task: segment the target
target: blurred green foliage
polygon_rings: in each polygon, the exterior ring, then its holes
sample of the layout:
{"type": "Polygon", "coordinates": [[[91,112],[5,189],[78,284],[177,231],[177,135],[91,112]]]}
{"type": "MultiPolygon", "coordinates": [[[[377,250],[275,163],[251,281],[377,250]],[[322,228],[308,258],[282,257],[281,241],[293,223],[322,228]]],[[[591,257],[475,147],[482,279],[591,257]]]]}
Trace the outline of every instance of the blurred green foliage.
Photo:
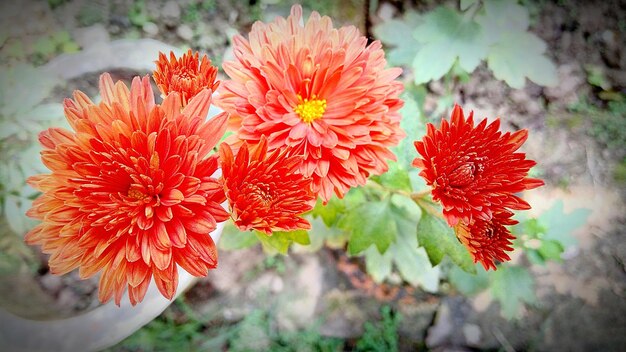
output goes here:
{"type": "MultiPolygon", "coordinates": [[[[576,240],[572,233],[584,225],[592,210],[581,208],[565,213],[563,201],[559,200],[537,218],[521,215],[515,216],[520,222],[512,228],[512,232],[517,238],[514,242],[515,249],[521,251],[531,264],[544,265],[548,261],[562,261],[562,255],[565,250],[577,244],[576,240]]],[[[535,305],[537,301],[534,288],[535,284],[533,276],[522,263],[515,264],[499,265],[497,270],[488,272],[480,265],[476,265],[476,275],[471,275],[455,266],[451,267],[448,273],[448,279],[457,290],[467,296],[473,296],[488,289],[493,298],[499,302],[502,316],[508,319],[520,318],[523,305],[535,305]]]]}
{"type": "Polygon", "coordinates": [[[463,0],[460,4],[460,10],[441,5],[426,13],[405,12],[402,18],[384,22],[374,27],[374,33],[389,49],[388,61],[393,65],[411,67],[415,84],[421,84],[440,79],[458,65],[457,71],[472,73],[482,61],[486,61],[496,78],[504,81],[513,88],[523,88],[526,78],[540,85],[551,86],[557,84],[556,66],[544,55],[547,47],[544,41],[528,31],[530,17],[527,8],[518,4],[516,0],[463,0]]]}
{"type": "Polygon", "coordinates": [[[382,306],[381,309],[382,320],[374,323],[368,322],[364,323],[364,333],[356,345],[356,351],[370,351],[374,352],[398,351],[398,326],[402,319],[401,315],[399,313],[393,312],[389,306],[382,306]]]}
{"type": "Polygon", "coordinates": [[[141,28],[142,26],[151,20],[147,10],[145,0],[133,0],[133,1],[128,13],[128,17],[130,21],[133,25],[141,28]]]}
{"type": "MultiPolygon", "coordinates": [[[[80,49],[78,45],[71,37],[68,31],[64,30],[58,30],[43,34],[30,41],[25,41],[19,38],[10,37],[5,33],[0,35],[0,43],[3,47],[2,55],[0,62],[19,62],[22,66],[29,62],[36,66],[41,65],[47,62],[54,57],[64,53],[72,53],[76,52],[80,49]]],[[[13,63],[3,66],[3,70],[9,70],[13,63]]]]}
{"type": "Polygon", "coordinates": [[[190,3],[183,8],[182,18],[183,22],[191,24],[200,21],[202,18],[202,14],[207,12],[211,12],[215,11],[217,5],[216,0],[203,0],[201,1],[194,1],[190,3]]]}

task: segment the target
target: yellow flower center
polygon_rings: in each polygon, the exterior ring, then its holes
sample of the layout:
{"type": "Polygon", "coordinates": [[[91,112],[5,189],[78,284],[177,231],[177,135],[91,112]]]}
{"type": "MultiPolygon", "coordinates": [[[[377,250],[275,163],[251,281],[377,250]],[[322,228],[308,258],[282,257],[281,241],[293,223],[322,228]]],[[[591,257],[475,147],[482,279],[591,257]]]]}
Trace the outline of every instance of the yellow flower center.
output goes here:
{"type": "Polygon", "coordinates": [[[302,97],[298,95],[298,99],[300,102],[294,109],[294,111],[300,118],[303,122],[308,123],[313,121],[322,117],[326,109],[327,104],[325,99],[317,99],[314,94],[311,99],[306,98],[302,100],[302,97]]]}
{"type": "Polygon", "coordinates": [[[142,200],[146,198],[148,196],[140,190],[134,187],[131,187],[128,191],[128,197],[129,197],[136,200],[142,200]]]}

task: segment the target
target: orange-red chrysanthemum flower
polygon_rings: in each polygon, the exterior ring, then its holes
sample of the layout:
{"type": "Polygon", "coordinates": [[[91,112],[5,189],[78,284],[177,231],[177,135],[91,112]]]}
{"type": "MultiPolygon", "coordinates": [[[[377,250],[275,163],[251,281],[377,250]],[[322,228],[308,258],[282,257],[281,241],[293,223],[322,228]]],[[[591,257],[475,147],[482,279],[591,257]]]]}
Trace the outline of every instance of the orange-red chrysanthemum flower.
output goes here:
{"type": "Polygon", "coordinates": [[[487,221],[478,218],[473,220],[468,224],[460,222],[455,226],[455,230],[457,237],[465,246],[473,257],[475,263],[480,262],[486,270],[492,269],[496,270],[495,260],[502,262],[510,260],[510,257],[504,252],[513,250],[511,241],[515,238],[505,226],[517,224],[516,220],[511,219],[513,213],[509,212],[502,212],[498,213],[494,213],[491,219],[487,221]]]}
{"type": "Polygon", "coordinates": [[[289,231],[299,229],[311,229],[308,221],[299,216],[312,209],[315,204],[315,197],[310,188],[311,178],[304,178],[298,171],[298,167],[301,160],[300,156],[286,156],[286,151],[276,150],[267,154],[267,140],[263,137],[258,144],[249,151],[247,143],[242,144],[235,157],[228,143],[221,143],[219,151],[222,174],[222,181],[230,206],[232,219],[241,231],[256,230],[264,232],[269,235],[274,231],[289,231]]]}
{"type": "Polygon", "coordinates": [[[180,94],[183,106],[187,104],[189,100],[204,89],[207,88],[215,92],[221,82],[216,80],[218,68],[213,66],[210,59],[205,55],[199,60],[199,52],[192,53],[191,49],[180,58],[177,58],[171,51],[169,61],[164,53],[159,53],[159,58],[156,62],[157,66],[153,73],[153,77],[164,98],[171,92],[176,92],[180,94]]]}
{"type": "Polygon", "coordinates": [[[225,113],[205,123],[211,99],[211,90],[203,90],[183,108],[177,93],[170,94],[161,105],[156,105],[148,77],[134,79],[130,89],[120,81],[114,84],[108,73],[100,77],[101,104],[95,104],[81,91],[74,92],[74,100],[64,100],[65,114],[73,131],[53,127],[41,133],[39,139],[43,147],[42,160],[52,173],[31,177],[28,183],[43,193],[26,214],[42,222],[26,235],[27,243],[41,245],[43,252],[51,254],[49,261],[51,272],[60,275],[79,267],[80,278],[88,278],[100,272],[99,297],[103,303],[114,297],[118,306],[127,287],[132,305],[142,300],[153,276],[159,291],[170,300],[176,292],[179,265],[193,275],[203,276],[218,263],[216,249],[209,233],[216,228],[216,223],[228,219],[228,214],[220,205],[226,198],[218,179],[212,177],[218,166],[217,154],[208,155],[225,130],[227,119],[225,113]]]}
{"type": "Polygon", "coordinates": [[[313,178],[312,190],[327,202],[334,192],[341,198],[350,187],[364,184],[368,176],[381,174],[388,169],[387,159],[395,160],[395,156],[388,148],[397,144],[405,135],[399,125],[402,102],[399,97],[404,85],[395,79],[402,73],[400,68],[385,68],[384,54],[379,40],[367,45],[367,38],[361,35],[356,27],[350,26],[334,29],[330,18],[313,12],[306,23],[302,24],[302,8],[295,4],[288,19],[279,17],[269,24],[255,22],[247,39],[238,35],[233,38],[234,61],[224,62],[223,69],[231,77],[222,84],[215,104],[230,113],[229,127],[236,131],[235,138],[253,145],[258,143],[263,135],[267,136],[269,150],[291,148],[293,154],[303,155],[300,171],[304,176],[313,178]]]}
{"type": "Polygon", "coordinates": [[[451,227],[461,220],[466,224],[475,219],[489,221],[495,212],[502,212],[508,209],[515,210],[529,209],[530,205],[514,193],[542,186],[544,181],[526,177],[530,168],[537,164],[532,160],[527,160],[524,153],[516,152],[529,136],[527,130],[521,130],[514,133],[504,133],[499,132],[500,122],[499,118],[487,126],[487,120],[483,119],[476,127],[473,122],[473,111],[466,120],[461,107],[455,105],[450,122],[443,120],[438,130],[431,124],[427,124],[427,132],[422,141],[416,141],[415,146],[421,157],[414,160],[413,165],[422,169],[420,174],[432,188],[433,199],[442,203],[444,216],[451,227]]]}

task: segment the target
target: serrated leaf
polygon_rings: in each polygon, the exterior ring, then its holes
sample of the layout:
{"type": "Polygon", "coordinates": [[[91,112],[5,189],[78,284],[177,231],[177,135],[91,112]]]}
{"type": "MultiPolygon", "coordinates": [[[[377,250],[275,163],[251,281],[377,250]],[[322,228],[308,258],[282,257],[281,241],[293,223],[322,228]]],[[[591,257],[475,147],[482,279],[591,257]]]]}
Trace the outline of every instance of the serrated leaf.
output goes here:
{"type": "Polygon", "coordinates": [[[393,252],[394,264],[403,279],[414,286],[421,286],[425,291],[432,292],[437,292],[439,287],[440,271],[440,267],[432,265],[424,248],[420,247],[418,243],[416,233],[418,224],[421,220],[422,216],[422,210],[413,201],[406,197],[395,195],[392,198],[392,213],[398,229],[397,239],[392,245],[391,251],[393,252]]]}
{"type": "Polygon", "coordinates": [[[366,269],[375,281],[379,283],[385,280],[391,273],[393,267],[397,268],[400,275],[405,281],[414,286],[419,286],[429,292],[437,292],[439,284],[440,268],[432,266],[424,249],[419,247],[415,233],[422,211],[411,201],[407,197],[395,196],[392,200],[391,211],[390,215],[396,223],[397,230],[397,238],[383,255],[373,247],[369,247],[364,253],[366,261],[366,269]],[[408,200],[413,206],[406,204],[403,199],[408,200]]]}
{"type": "Polygon", "coordinates": [[[466,19],[455,11],[444,6],[440,6],[425,16],[425,20],[413,32],[414,37],[423,44],[416,55],[412,65],[414,72],[414,79],[416,84],[426,83],[431,80],[435,80],[440,78],[449,71],[457,59],[461,68],[468,72],[472,72],[487,55],[487,44],[481,26],[473,20],[466,19]]]}
{"type": "Polygon", "coordinates": [[[456,266],[452,267],[448,275],[450,282],[458,291],[467,296],[472,296],[488,288],[489,286],[489,273],[480,265],[475,265],[476,269],[476,274],[471,274],[466,272],[456,266]]]}
{"type": "Polygon", "coordinates": [[[529,25],[529,14],[526,8],[518,4],[516,0],[484,0],[484,10],[479,12],[476,17],[476,21],[482,26],[487,42],[491,44],[501,40],[501,34],[507,32],[525,32],[529,25]]]}
{"type": "Polygon", "coordinates": [[[513,88],[520,89],[525,86],[525,77],[540,85],[547,86],[553,86],[558,83],[558,79],[556,67],[553,62],[543,55],[547,45],[539,38],[532,33],[524,32],[506,32],[501,35],[501,39],[490,47],[487,62],[494,75],[497,79],[504,80],[507,84],[513,88]]]}
{"type": "Polygon", "coordinates": [[[248,231],[243,232],[238,230],[230,221],[224,227],[222,234],[218,243],[219,248],[227,251],[248,248],[258,243],[259,241],[257,237],[252,232],[248,231]]]}
{"type": "Polygon", "coordinates": [[[287,232],[277,231],[271,235],[267,235],[264,233],[256,231],[254,232],[256,236],[260,241],[265,249],[269,250],[271,254],[274,250],[282,254],[286,254],[291,244],[296,243],[306,245],[310,243],[307,230],[295,230],[287,232]]]}
{"type": "Polygon", "coordinates": [[[412,33],[413,29],[422,21],[420,15],[413,11],[409,11],[400,19],[394,19],[384,22],[373,27],[373,35],[388,47],[386,58],[389,64],[395,66],[403,65],[407,66],[410,65],[418,50],[420,45],[411,35],[407,36],[407,33],[412,33]]]}
{"type": "Polygon", "coordinates": [[[591,213],[590,209],[583,208],[577,209],[567,214],[564,213],[564,205],[562,200],[560,200],[555,202],[551,208],[540,215],[538,219],[544,226],[547,230],[543,238],[545,240],[555,240],[562,244],[564,248],[571,246],[576,244],[576,239],[571,233],[585,224],[588,218],[591,213]]]}
{"type": "Polygon", "coordinates": [[[360,253],[372,245],[376,246],[380,253],[384,253],[395,238],[397,229],[396,224],[391,216],[390,201],[376,201],[366,203],[350,210],[338,221],[338,227],[342,228],[350,233],[350,238],[348,246],[349,254],[354,255],[360,253]]]}
{"type": "Polygon", "coordinates": [[[476,270],[471,256],[465,247],[458,240],[455,235],[453,230],[447,225],[445,221],[426,212],[424,212],[417,228],[417,238],[420,246],[424,247],[433,266],[439,264],[445,255],[448,255],[452,261],[465,271],[472,273],[476,270]]]}
{"type": "Polygon", "coordinates": [[[414,11],[407,11],[402,17],[401,19],[392,19],[381,23],[373,27],[373,34],[385,44],[398,45],[406,45],[406,34],[412,32],[414,28],[422,22],[422,16],[418,13],[414,11]]]}
{"type": "Polygon", "coordinates": [[[494,298],[500,302],[501,308],[501,313],[506,319],[511,319],[519,316],[520,310],[523,304],[527,303],[531,304],[536,302],[536,298],[534,288],[534,282],[533,278],[526,268],[518,266],[499,266],[497,270],[491,274],[491,292],[494,298]]]}
{"type": "Polygon", "coordinates": [[[340,200],[334,195],[325,206],[319,198],[316,204],[311,213],[315,217],[320,217],[327,226],[332,226],[336,223],[338,219],[345,211],[346,206],[344,202],[340,200]]]}

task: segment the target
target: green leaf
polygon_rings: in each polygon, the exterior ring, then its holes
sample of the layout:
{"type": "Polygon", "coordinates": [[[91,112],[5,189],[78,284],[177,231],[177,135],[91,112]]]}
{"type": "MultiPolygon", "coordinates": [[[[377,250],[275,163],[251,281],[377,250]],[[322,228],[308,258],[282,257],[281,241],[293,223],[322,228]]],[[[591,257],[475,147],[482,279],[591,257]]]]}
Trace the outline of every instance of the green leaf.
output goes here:
{"type": "Polygon", "coordinates": [[[413,142],[422,137],[425,133],[425,123],[424,118],[416,100],[415,100],[410,93],[404,92],[401,97],[404,101],[404,105],[400,111],[402,118],[400,125],[408,137],[402,139],[398,145],[392,149],[398,159],[397,163],[406,170],[411,170],[412,166],[411,165],[414,158],[418,155],[413,142]]]}
{"type": "Polygon", "coordinates": [[[404,14],[403,19],[394,19],[384,22],[373,27],[373,35],[389,48],[386,57],[389,64],[395,66],[409,66],[413,60],[420,46],[419,42],[412,36],[406,34],[412,33],[413,29],[421,22],[421,18],[419,14],[413,11],[409,11],[404,14]]]}
{"type": "Polygon", "coordinates": [[[520,89],[524,87],[525,83],[525,77],[540,85],[549,86],[553,86],[557,84],[558,80],[556,67],[553,62],[543,55],[546,48],[546,44],[534,34],[526,32],[503,32],[499,41],[490,47],[487,62],[494,75],[497,79],[504,80],[507,84],[513,88],[520,89]]]}
{"type": "Polygon", "coordinates": [[[540,215],[538,219],[544,226],[547,230],[543,238],[545,240],[554,240],[559,242],[565,248],[577,244],[576,238],[572,236],[572,232],[585,224],[586,224],[588,218],[591,213],[591,209],[582,208],[576,209],[566,215],[564,212],[564,205],[562,200],[560,200],[555,202],[551,208],[540,215]]]}
{"type": "Polygon", "coordinates": [[[491,275],[492,280],[491,285],[491,292],[494,298],[500,302],[501,308],[501,313],[506,319],[511,319],[519,316],[520,310],[523,304],[527,303],[531,304],[536,302],[536,298],[534,288],[534,282],[533,278],[526,268],[518,266],[499,266],[497,270],[491,275]]]}
{"type": "Polygon", "coordinates": [[[559,242],[555,240],[541,240],[541,246],[537,250],[540,255],[545,259],[548,259],[557,261],[561,261],[561,254],[563,253],[564,249],[563,245],[559,242]]]}
{"type": "Polygon", "coordinates": [[[345,212],[346,206],[344,202],[339,199],[334,195],[325,206],[319,198],[311,214],[315,217],[321,217],[325,224],[330,227],[334,225],[342,214],[345,212]]]}
{"type": "Polygon", "coordinates": [[[384,253],[395,238],[397,229],[396,224],[391,215],[390,201],[375,201],[366,203],[352,209],[339,220],[338,227],[342,228],[350,233],[350,238],[348,246],[349,253],[352,255],[362,252],[373,244],[376,246],[380,253],[384,253]]]}
{"type": "Polygon", "coordinates": [[[389,189],[398,190],[402,190],[407,192],[411,192],[411,185],[409,177],[407,170],[397,163],[397,162],[391,161],[388,163],[389,167],[388,171],[378,176],[372,176],[371,179],[376,182],[384,186],[389,189]]]}
{"type": "Polygon", "coordinates": [[[482,26],[487,42],[491,44],[501,40],[501,35],[506,32],[526,32],[529,25],[529,14],[527,9],[517,3],[517,0],[484,0],[484,10],[479,12],[476,17],[476,21],[482,26]]]}
{"type": "Polygon", "coordinates": [[[449,71],[457,59],[461,68],[468,72],[472,72],[487,55],[487,44],[481,26],[473,20],[465,18],[455,11],[444,6],[440,6],[425,16],[425,21],[414,30],[413,34],[423,45],[419,50],[412,64],[414,71],[414,79],[416,84],[426,83],[431,80],[435,80],[440,78],[449,71]]]}
{"type": "Polygon", "coordinates": [[[223,231],[218,244],[220,249],[227,250],[227,251],[241,249],[251,247],[259,242],[258,238],[250,231],[243,232],[238,230],[236,226],[229,221],[224,227],[223,231]]]}
{"type": "Polygon", "coordinates": [[[420,220],[421,214],[420,208],[408,198],[396,195],[392,199],[389,215],[396,224],[397,236],[395,240],[382,255],[375,247],[370,247],[364,252],[367,270],[374,280],[379,283],[385,280],[392,272],[392,268],[396,267],[400,275],[405,281],[414,286],[419,286],[429,292],[437,292],[439,284],[440,272],[439,267],[433,267],[429,260],[424,248],[419,247],[416,236],[417,225],[420,220]]]}
{"type": "Polygon", "coordinates": [[[382,283],[392,272],[392,261],[394,260],[395,250],[394,252],[395,244],[392,244],[390,248],[382,254],[374,247],[370,247],[364,251],[366,270],[368,273],[376,283],[382,283]]]}
{"type": "Polygon", "coordinates": [[[409,234],[405,233],[399,234],[397,242],[394,249],[394,261],[402,277],[413,286],[421,286],[425,291],[432,292],[437,292],[438,290],[440,275],[440,267],[432,265],[426,252],[423,247],[418,247],[418,245],[414,231],[409,234]]]}
{"type": "Polygon", "coordinates": [[[291,244],[295,242],[296,243],[306,245],[310,244],[310,242],[307,231],[303,230],[296,230],[292,231],[286,232],[279,231],[275,232],[271,235],[266,235],[265,233],[257,231],[254,232],[256,236],[262,244],[264,249],[271,253],[276,251],[282,254],[286,254],[291,244]]]}
{"type": "Polygon", "coordinates": [[[458,291],[467,296],[471,296],[475,295],[489,287],[489,274],[480,264],[475,265],[476,273],[472,274],[466,272],[456,266],[452,267],[448,275],[450,282],[458,291]]]}
{"type": "Polygon", "coordinates": [[[520,89],[525,85],[525,77],[540,85],[551,86],[558,84],[556,67],[548,58],[543,55],[546,49],[546,44],[538,37],[527,31],[529,24],[529,14],[526,8],[518,4],[516,0],[484,0],[484,10],[478,13],[476,20],[483,29],[487,43],[491,45],[489,49],[487,60],[489,68],[493,71],[495,77],[505,81],[509,86],[520,89]]]}
{"type": "Polygon", "coordinates": [[[423,216],[418,225],[417,232],[417,238],[420,245],[424,247],[433,266],[439,264],[445,255],[448,255],[452,261],[465,271],[474,273],[476,269],[470,254],[464,246],[459,242],[454,233],[453,229],[448,226],[444,220],[424,212],[423,216]]]}
{"type": "Polygon", "coordinates": [[[348,236],[346,232],[336,227],[332,226],[330,227],[326,225],[322,218],[309,218],[311,225],[311,230],[309,230],[309,234],[310,244],[305,246],[293,245],[300,251],[309,252],[309,253],[318,251],[320,249],[325,245],[331,248],[343,248],[348,239],[348,236]]]}
{"type": "Polygon", "coordinates": [[[534,265],[545,265],[545,260],[543,257],[536,249],[524,248],[524,252],[530,263],[534,265]]]}

